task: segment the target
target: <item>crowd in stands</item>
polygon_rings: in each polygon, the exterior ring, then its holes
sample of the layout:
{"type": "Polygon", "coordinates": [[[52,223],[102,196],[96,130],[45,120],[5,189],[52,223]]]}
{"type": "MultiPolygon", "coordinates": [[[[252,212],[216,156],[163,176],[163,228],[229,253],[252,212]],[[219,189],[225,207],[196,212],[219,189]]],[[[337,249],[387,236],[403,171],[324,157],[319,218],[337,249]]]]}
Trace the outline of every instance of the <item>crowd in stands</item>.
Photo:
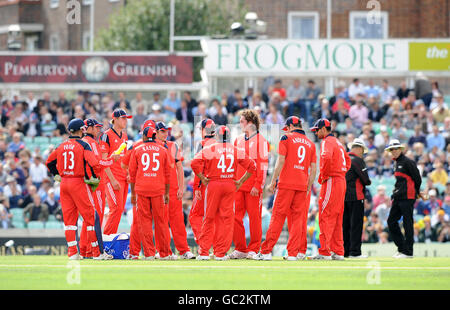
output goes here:
{"type": "MultiPolygon", "coordinates": [[[[284,85],[282,79],[266,78],[259,93],[250,87],[241,94],[240,88],[207,100],[197,99],[188,90],[180,94],[172,90],[163,96],[157,91],[148,96],[138,92],[134,98],[127,98],[124,92],[112,93],[79,92],[70,100],[62,90],[54,99],[48,91],[38,95],[31,92],[9,96],[0,93],[1,104],[0,143],[0,220],[3,228],[20,227],[27,227],[30,222],[62,221],[62,215],[59,200],[59,190],[45,168],[45,160],[51,150],[68,136],[67,125],[72,118],[96,118],[107,128],[113,109],[120,107],[132,114],[127,131],[130,138],[137,141],[142,123],[148,118],[168,123],[173,126],[171,138],[180,144],[191,145],[200,139],[194,136],[195,122],[208,117],[213,119],[217,125],[238,124],[240,111],[249,108],[259,112],[263,124],[283,124],[287,117],[294,114],[303,117],[306,131],[317,118],[327,118],[331,121],[334,133],[345,146],[356,138],[362,138],[370,150],[365,159],[372,184],[367,190],[363,241],[383,243],[390,241],[386,222],[390,207],[392,190],[395,180],[393,173],[393,162],[384,149],[391,139],[397,139],[406,145],[405,155],[416,161],[423,178],[422,188],[431,196],[427,201],[416,200],[415,213],[416,242],[440,241],[445,242],[450,240],[450,181],[448,176],[450,172],[450,103],[436,81],[429,81],[424,75],[417,75],[414,87],[408,88],[405,81],[395,88],[385,79],[380,86],[369,79],[365,86],[357,77],[348,85],[340,80],[331,96],[325,96],[314,80],[307,81],[305,87],[298,78],[290,85],[284,85]],[[21,209],[21,214],[12,210],[21,209]]],[[[313,189],[308,225],[309,238],[311,242],[318,239],[316,220],[317,206],[317,195],[320,189],[317,182],[313,189]]],[[[187,190],[183,202],[186,218],[192,202],[192,174],[190,168],[189,156],[186,156],[185,169],[187,190]]],[[[265,197],[264,216],[270,217],[273,198],[267,191],[265,197]]],[[[271,139],[271,165],[275,163],[277,140],[271,139]]],[[[126,210],[132,207],[128,201],[126,210]]]]}

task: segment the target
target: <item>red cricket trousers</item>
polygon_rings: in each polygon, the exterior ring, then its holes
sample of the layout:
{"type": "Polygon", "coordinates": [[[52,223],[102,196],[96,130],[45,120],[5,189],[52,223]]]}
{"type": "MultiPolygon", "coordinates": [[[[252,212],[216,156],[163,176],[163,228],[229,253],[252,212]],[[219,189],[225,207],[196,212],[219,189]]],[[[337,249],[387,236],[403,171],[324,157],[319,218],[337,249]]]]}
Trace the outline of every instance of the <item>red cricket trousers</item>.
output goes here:
{"type": "MultiPolygon", "coordinates": [[[[97,235],[97,239],[100,239],[102,235],[101,226],[102,226],[104,210],[106,201],[105,200],[105,196],[103,190],[104,186],[100,185],[96,190],[96,191],[92,193],[96,213],[95,218],[95,230],[97,235]]],[[[83,257],[91,257],[92,255],[91,247],[87,240],[87,226],[85,221],[83,221],[80,237],[79,247],[80,253],[83,257]]],[[[98,240],[101,247],[100,240],[98,240]]]]}
{"type": "MultiPolygon", "coordinates": [[[[186,228],[184,222],[184,217],[183,213],[182,200],[178,200],[176,194],[174,195],[170,195],[169,199],[168,212],[169,224],[175,246],[179,253],[179,255],[182,255],[189,251],[190,251],[187,241],[187,237],[186,228]]],[[[170,234],[168,234],[168,241],[170,245],[170,234]]]]}
{"type": "Polygon", "coordinates": [[[167,236],[168,228],[167,213],[166,215],[163,196],[149,197],[137,194],[137,213],[138,227],[141,241],[143,246],[144,254],[147,257],[155,255],[156,249],[153,240],[153,220],[155,227],[155,242],[158,242],[160,257],[165,257],[171,254],[169,239],[167,236]]]}
{"type": "MultiPolygon", "coordinates": [[[[205,186],[201,185],[200,189],[201,193],[201,199],[199,200],[194,197],[188,218],[194,235],[194,239],[197,244],[199,243],[199,239],[201,232],[204,214],[205,202],[204,204],[205,186]]],[[[195,194],[195,189],[194,191],[194,196],[195,194]]]]}
{"type": "Polygon", "coordinates": [[[306,202],[307,198],[306,191],[301,191],[286,189],[277,189],[274,201],[272,215],[268,230],[266,234],[266,238],[261,247],[261,254],[267,254],[271,253],[273,248],[278,240],[284,225],[286,218],[290,218],[289,236],[287,250],[289,256],[296,256],[300,252],[302,219],[308,211],[309,203],[307,207],[306,202]]]}
{"type": "Polygon", "coordinates": [[[105,225],[104,230],[104,234],[116,234],[124,209],[128,192],[128,183],[124,180],[118,180],[121,189],[117,191],[113,189],[112,185],[109,181],[105,184],[105,188],[106,196],[109,208],[109,216],[105,225]]]}
{"type": "MultiPolygon", "coordinates": [[[[310,204],[311,192],[310,192],[306,199],[306,205],[304,209],[302,209],[302,211],[301,216],[299,220],[300,222],[300,227],[299,225],[300,230],[299,245],[292,245],[288,242],[292,242],[292,240],[288,240],[287,248],[298,247],[299,249],[299,253],[306,254],[307,248],[307,225],[308,213],[310,204]]],[[[292,216],[288,216],[288,230],[291,231],[292,221],[293,221],[291,217],[292,216]]]]}
{"type": "Polygon", "coordinates": [[[234,205],[236,191],[236,187],[234,181],[219,181],[211,180],[206,188],[204,197],[206,205],[204,218],[199,241],[199,254],[203,256],[208,256],[211,246],[213,246],[215,257],[223,257],[228,251],[230,249],[233,237],[234,205]]]}
{"type": "Polygon", "coordinates": [[[320,232],[319,239],[320,243],[319,254],[329,256],[333,252],[338,255],[344,255],[343,228],[343,216],[346,187],[346,182],[345,177],[330,177],[322,185],[319,198],[319,222],[320,232]]]}
{"type": "Polygon", "coordinates": [[[60,186],[60,198],[63,215],[65,235],[68,246],[68,256],[74,255],[78,252],[76,239],[78,215],[81,214],[84,222],[86,223],[87,239],[91,246],[91,250],[94,257],[100,255],[100,251],[98,246],[97,237],[94,228],[95,216],[94,208],[95,210],[94,202],[91,190],[88,185],[84,182],[83,178],[71,178],[63,177],[60,186]]]}
{"type": "Polygon", "coordinates": [[[236,250],[242,252],[253,252],[258,253],[261,245],[262,233],[261,213],[262,207],[262,196],[261,192],[258,196],[251,196],[249,192],[239,191],[236,193],[234,226],[233,239],[236,250]],[[243,221],[246,211],[249,217],[250,235],[250,242],[247,246],[243,221]]]}
{"type": "Polygon", "coordinates": [[[133,205],[133,219],[132,224],[130,230],[130,239],[129,243],[130,251],[130,255],[139,256],[139,254],[141,250],[141,239],[139,231],[138,214],[137,208],[136,205],[133,205]]]}

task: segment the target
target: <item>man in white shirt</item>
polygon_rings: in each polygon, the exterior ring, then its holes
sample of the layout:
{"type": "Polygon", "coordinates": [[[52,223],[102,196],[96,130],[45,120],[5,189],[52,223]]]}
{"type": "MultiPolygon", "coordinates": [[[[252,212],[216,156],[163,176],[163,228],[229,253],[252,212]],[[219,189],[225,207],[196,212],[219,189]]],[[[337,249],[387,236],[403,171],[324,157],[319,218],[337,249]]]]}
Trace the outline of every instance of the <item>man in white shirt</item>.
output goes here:
{"type": "Polygon", "coordinates": [[[354,82],[349,86],[348,91],[348,95],[350,99],[351,100],[355,100],[357,95],[360,94],[364,96],[365,93],[364,86],[359,80],[360,79],[356,78],[352,81],[354,82]]]}
{"type": "Polygon", "coordinates": [[[396,93],[393,87],[391,86],[389,86],[389,84],[387,80],[383,80],[383,84],[381,89],[380,92],[380,98],[383,103],[390,100],[390,99],[394,99],[395,96],[396,98],[396,93]]]}
{"type": "Polygon", "coordinates": [[[40,155],[38,155],[34,157],[34,161],[30,164],[30,168],[29,173],[31,178],[34,185],[38,188],[40,187],[44,179],[47,178],[47,169],[45,165],[43,164],[42,159],[40,155]]]}

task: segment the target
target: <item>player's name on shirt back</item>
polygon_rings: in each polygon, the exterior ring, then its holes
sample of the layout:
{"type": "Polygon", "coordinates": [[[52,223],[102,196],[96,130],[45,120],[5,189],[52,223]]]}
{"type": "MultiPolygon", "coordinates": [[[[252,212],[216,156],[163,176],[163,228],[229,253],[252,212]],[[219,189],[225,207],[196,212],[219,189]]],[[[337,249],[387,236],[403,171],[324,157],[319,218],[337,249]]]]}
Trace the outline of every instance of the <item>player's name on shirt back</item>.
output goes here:
{"type": "Polygon", "coordinates": [[[309,147],[311,147],[311,143],[310,140],[304,138],[298,137],[293,137],[292,140],[292,142],[296,144],[299,143],[307,145],[309,147]]]}

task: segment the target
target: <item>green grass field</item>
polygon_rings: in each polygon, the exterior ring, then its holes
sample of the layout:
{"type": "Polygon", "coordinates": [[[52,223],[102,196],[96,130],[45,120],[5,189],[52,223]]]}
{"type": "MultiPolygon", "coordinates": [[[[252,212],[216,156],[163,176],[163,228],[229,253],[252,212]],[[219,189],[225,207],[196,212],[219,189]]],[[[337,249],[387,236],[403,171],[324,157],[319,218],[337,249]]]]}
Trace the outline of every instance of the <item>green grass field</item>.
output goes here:
{"type": "Polygon", "coordinates": [[[222,261],[142,261],[129,261],[123,260],[101,261],[86,260],[74,262],[62,256],[0,256],[0,289],[103,289],[107,290],[142,289],[185,290],[221,289],[225,290],[236,289],[263,289],[282,290],[301,289],[422,289],[428,290],[441,289],[450,290],[450,258],[416,258],[408,260],[397,260],[390,258],[372,258],[364,260],[324,261],[299,261],[289,262],[275,257],[273,261],[254,261],[244,260],[222,261]]]}

